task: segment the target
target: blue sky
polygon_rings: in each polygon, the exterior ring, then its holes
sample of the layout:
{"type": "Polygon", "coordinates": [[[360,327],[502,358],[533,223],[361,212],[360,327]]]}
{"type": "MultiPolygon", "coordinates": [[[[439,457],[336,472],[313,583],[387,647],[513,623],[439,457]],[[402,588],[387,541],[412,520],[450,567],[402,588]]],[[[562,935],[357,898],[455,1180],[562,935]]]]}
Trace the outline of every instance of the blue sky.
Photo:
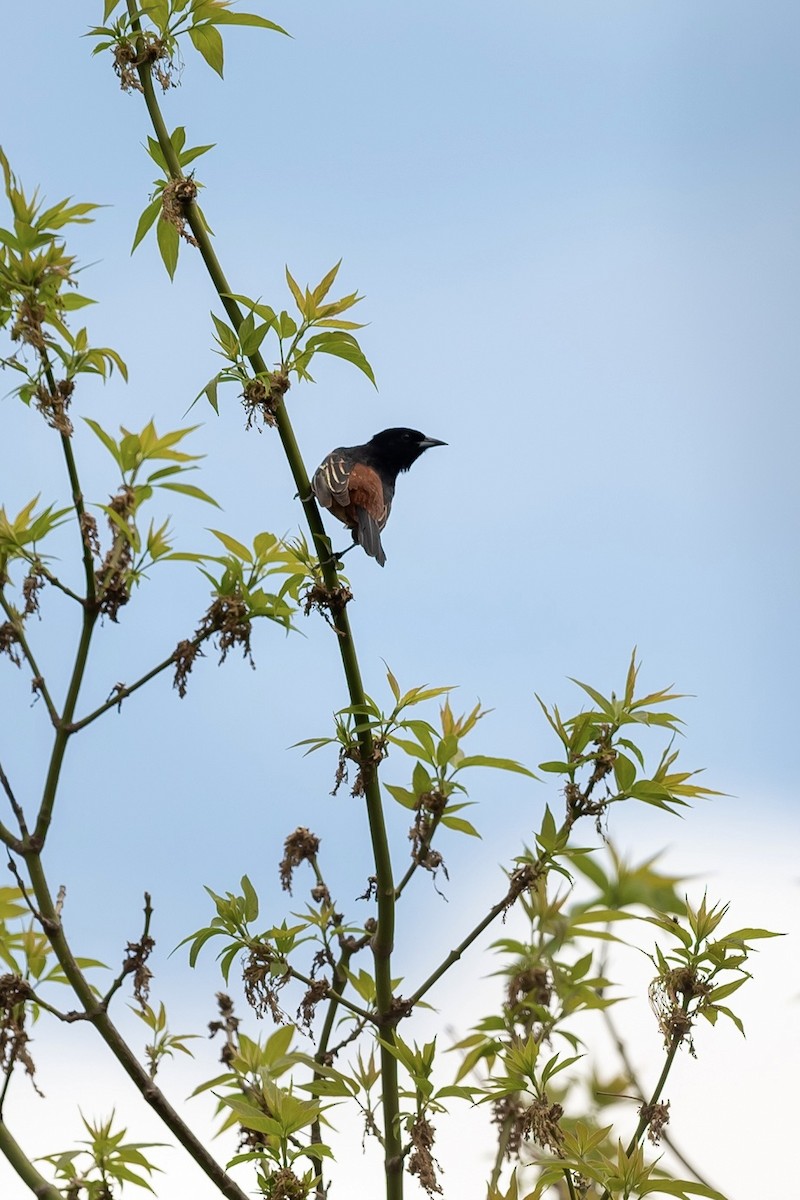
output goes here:
{"type": "MultiPolygon", "coordinates": [[[[619,689],[633,645],[638,645],[647,686],[678,685],[688,730],[683,756],[729,797],[679,822],[648,812],[621,816],[610,832],[640,854],[670,845],[670,865],[723,883],[766,911],[737,908],[737,924],[796,925],[796,762],[798,431],[798,7],[790,2],[606,2],[330,4],[317,1],[260,10],[290,29],[293,40],[231,29],[224,85],[192,54],[164,105],[169,126],[185,124],[190,144],[218,143],[196,166],[219,255],[236,290],[285,304],[284,263],[302,282],[318,280],[341,255],[343,289],[362,291],[363,342],[380,388],[334,360],[288,400],[309,468],[336,444],[360,441],[389,424],[410,424],[447,441],[402,478],[386,536],[387,569],[353,553],[346,562],[356,596],[351,613],[369,691],[383,697],[384,658],[404,683],[458,684],[457,703],[492,707],[474,748],[537,763],[553,752],[532,695],[579,705],[568,676],[619,689]],[[752,892],[751,872],[771,886],[752,892]]],[[[280,841],[298,823],[321,833],[343,896],[362,890],[345,868],[367,847],[355,802],[328,797],[333,762],[284,748],[329,729],[331,711],[344,702],[335,646],[320,622],[305,623],[302,638],[263,628],[255,639],[256,672],[240,662],[199,662],[182,703],[164,678],[72,745],[48,865],[68,886],[70,922],[82,949],[113,961],[138,928],[142,889],[153,891],[163,984],[184,990],[175,1005],[189,1023],[207,1020],[213,971],[190,978],[167,950],[205,918],[202,884],[232,889],[245,870],[274,905],[280,841]]],[[[75,410],[108,426],[174,428],[217,364],[210,347],[212,294],[200,263],[186,250],[172,286],[149,240],[129,258],[133,231],[156,174],[140,146],[149,131],[139,98],[126,96],[80,34],[100,18],[99,5],[31,2],[5,17],[6,60],[0,83],[0,142],[24,185],[108,205],[70,241],[88,269],[81,288],[101,303],[86,315],[93,340],[116,347],[131,366],[131,383],[81,387],[75,410]]],[[[208,524],[248,540],[261,528],[292,534],[300,516],[276,439],[246,432],[233,391],[218,416],[198,404],[195,450],[208,456],[197,481],[221,501],[223,514],[176,502],[173,525],[188,545],[209,549],[208,524]]],[[[85,697],[92,708],[117,680],[131,681],[193,630],[208,600],[201,577],[164,566],[113,626],[103,628],[85,697]]],[[[476,875],[494,898],[506,863],[556,794],[544,786],[487,777],[474,784],[483,842],[448,848],[450,904],[435,907],[446,939],[472,907],[476,875]]],[[[58,455],[35,414],[2,400],[0,502],[15,512],[36,491],[63,501],[68,493],[58,455]]],[[[29,682],[6,665],[0,673],[0,703],[14,724],[0,751],[20,794],[35,796],[48,743],[43,712],[29,709],[29,682]]],[[[788,943],[761,954],[774,982],[755,995],[752,1024],[799,989],[788,943]]],[[[90,496],[102,502],[116,484],[104,453],[85,428],[75,437],[90,496]]],[[[435,898],[424,889],[411,905],[400,954],[412,974],[424,954],[419,932],[435,898]]],[[[35,632],[55,681],[64,680],[67,615],[35,632]]],[[[722,1129],[716,1176],[736,1194],[722,1129]]],[[[746,1049],[747,1067],[763,1085],[764,1059],[746,1049]]],[[[406,814],[392,814],[401,862],[406,814]]]]}

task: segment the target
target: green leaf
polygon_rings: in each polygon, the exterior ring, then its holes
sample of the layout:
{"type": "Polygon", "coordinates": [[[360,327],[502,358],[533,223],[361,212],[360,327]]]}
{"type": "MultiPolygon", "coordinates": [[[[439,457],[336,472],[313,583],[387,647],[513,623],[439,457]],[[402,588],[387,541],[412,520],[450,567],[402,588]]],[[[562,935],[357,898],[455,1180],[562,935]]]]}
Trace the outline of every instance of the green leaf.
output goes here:
{"type": "Polygon", "coordinates": [[[212,532],[234,556],[250,564],[254,561],[252,553],[248,548],[229,535],[211,528],[210,532],[212,532]]]}
{"type": "Polygon", "coordinates": [[[131,255],[133,253],[159,215],[162,205],[162,200],[160,195],[143,210],[138,222],[131,250],[131,255]]]}
{"type": "Polygon", "coordinates": [[[61,300],[62,306],[65,311],[75,311],[87,305],[95,304],[97,302],[74,292],[68,292],[61,295],[61,300]]]}
{"type": "Polygon", "coordinates": [[[410,810],[415,810],[417,805],[417,798],[415,794],[403,788],[393,785],[385,784],[383,785],[393,798],[404,807],[410,810]]]}
{"type": "Polygon", "coordinates": [[[617,787],[620,792],[627,792],[635,782],[636,774],[636,768],[632,761],[617,751],[614,763],[614,773],[617,787]]]}
{"type": "Polygon", "coordinates": [[[291,36],[287,31],[275,23],[259,15],[223,9],[215,13],[213,20],[215,24],[219,25],[223,24],[251,26],[270,30],[287,36],[291,36]]]}
{"type": "Polygon", "coordinates": [[[400,690],[399,685],[395,677],[390,668],[387,667],[387,680],[393,695],[396,702],[400,700],[400,690]]]}
{"type": "Polygon", "coordinates": [[[177,229],[168,221],[160,219],[157,224],[156,233],[159,250],[166,269],[171,279],[173,280],[178,260],[180,239],[177,229]]]}
{"type": "Polygon", "coordinates": [[[234,330],[221,319],[216,316],[212,311],[210,314],[214,323],[219,341],[223,350],[228,357],[233,358],[237,356],[239,349],[239,340],[234,330]]]}
{"type": "Polygon", "coordinates": [[[184,494],[203,501],[219,508],[221,507],[216,500],[215,500],[204,491],[196,486],[183,483],[165,482],[157,485],[161,488],[184,494]]]}
{"type": "Polygon", "coordinates": [[[267,322],[256,326],[245,335],[240,327],[240,342],[242,354],[249,357],[255,354],[271,327],[271,323],[267,322]]]}
{"type": "Polygon", "coordinates": [[[279,315],[277,319],[277,330],[278,334],[281,339],[293,338],[297,332],[297,324],[291,316],[284,309],[279,315]]]}
{"type": "Polygon", "coordinates": [[[88,418],[83,418],[85,422],[102,442],[106,447],[114,459],[118,466],[122,469],[122,462],[119,448],[115,440],[100,426],[98,422],[88,418]]]}
{"type": "Polygon", "coordinates": [[[312,300],[315,308],[326,296],[337,276],[342,260],[340,259],[335,265],[323,278],[312,293],[312,300]]]}
{"type": "Polygon", "coordinates": [[[268,323],[274,324],[276,317],[274,310],[269,306],[254,301],[250,298],[242,294],[230,293],[222,293],[221,298],[227,298],[235,301],[241,304],[268,323]]]}
{"type": "Polygon", "coordinates": [[[572,682],[576,683],[582,689],[594,700],[598,707],[605,715],[613,720],[614,716],[614,712],[612,704],[600,693],[592,687],[570,676],[572,682]]]}
{"type": "Polygon", "coordinates": [[[485,767],[504,770],[525,775],[531,778],[537,778],[532,772],[521,764],[513,760],[483,755],[474,755],[463,758],[458,765],[459,770],[468,767],[485,767]]]}
{"type": "Polygon", "coordinates": [[[180,167],[186,166],[215,147],[216,143],[212,143],[205,145],[194,147],[180,153],[179,157],[180,167]]]}
{"type": "Polygon", "coordinates": [[[188,31],[192,43],[213,70],[223,77],[223,65],[224,53],[222,37],[217,29],[211,23],[192,25],[188,31]]]}
{"type": "Polygon", "coordinates": [[[470,822],[462,818],[445,814],[441,819],[441,824],[451,829],[474,837],[481,838],[481,835],[470,822]]]}
{"type": "Polygon", "coordinates": [[[359,347],[346,342],[334,341],[317,347],[317,351],[341,358],[351,363],[364,373],[373,385],[377,388],[375,377],[371,366],[359,347]]]}
{"type": "Polygon", "coordinates": [[[285,272],[287,282],[299,311],[304,317],[306,314],[305,298],[301,289],[292,276],[286,265],[285,272]]]}
{"type": "Polygon", "coordinates": [[[250,922],[257,920],[259,910],[259,903],[257,894],[252,884],[247,875],[242,875],[241,884],[245,901],[245,921],[250,922]]]}

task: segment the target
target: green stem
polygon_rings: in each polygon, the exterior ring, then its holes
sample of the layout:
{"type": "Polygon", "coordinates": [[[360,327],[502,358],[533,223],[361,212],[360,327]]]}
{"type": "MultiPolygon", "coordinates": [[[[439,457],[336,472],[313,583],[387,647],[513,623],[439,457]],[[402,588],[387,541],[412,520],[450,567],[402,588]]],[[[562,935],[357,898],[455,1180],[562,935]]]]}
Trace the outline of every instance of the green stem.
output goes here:
{"type": "MultiPolygon", "coordinates": [[[[86,582],[86,603],[93,607],[95,600],[95,578],[91,547],[84,527],[85,507],[70,436],[62,433],[60,437],[72,493],[72,500],[77,518],[82,547],[82,557],[86,582]]],[[[56,394],[56,384],[51,365],[46,353],[42,350],[40,356],[48,386],[52,395],[56,394]]]]}
{"type": "Polygon", "coordinates": [[[92,634],[97,617],[96,611],[87,607],[84,611],[80,640],[63,710],[62,718],[57,727],[41,804],[31,842],[32,849],[39,851],[43,847],[51,820],[64,757],[70,734],[69,727],[72,721],[86,667],[92,634]]]}
{"type": "Polygon", "coordinates": [[[497,902],[456,947],[447,956],[418,988],[406,1002],[409,1009],[416,1005],[419,1001],[454,964],[461,958],[463,954],[494,920],[508,909],[520,893],[512,887],[501,900],[497,902]]]}
{"type": "Polygon", "coordinates": [[[85,603],[84,598],[79,595],[66,585],[43,564],[40,559],[35,556],[32,556],[27,559],[39,574],[49,583],[71,599],[81,605],[85,603]]]}
{"type": "Polygon", "coordinates": [[[147,1073],[99,1003],[90,985],[77,963],[69,947],[46,881],[39,854],[28,854],[27,864],[41,919],[63,971],[90,1020],[143,1097],[224,1197],[228,1200],[247,1200],[246,1195],[210,1154],[205,1144],[194,1135],[147,1073]]]}
{"type": "MultiPolygon", "coordinates": [[[[602,1016],[615,1045],[626,1073],[637,1092],[643,1105],[643,1090],[638,1079],[626,1047],[608,1010],[603,1008],[602,1016]]],[[[683,1152],[665,1130],[661,1131],[661,1139],[669,1148],[672,1153],[695,1180],[711,1190],[715,1190],[710,1182],[698,1170],[695,1165],[688,1160],[683,1152]]],[[[598,973],[602,976],[606,974],[602,963],[598,973]]]]}
{"type": "Polygon", "coordinates": [[[45,1179],[35,1167],[11,1134],[4,1122],[0,1118],[0,1151],[23,1182],[38,1200],[63,1200],[62,1193],[45,1179]]]}
{"type": "MultiPolygon", "coordinates": [[[[68,733],[74,733],[80,731],[112,708],[116,707],[136,691],[175,663],[175,652],[173,651],[169,656],[138,679],[135,683],[121,687],[114,696],[81,719],[70,723],[68,733]]],[[[190,639],[190,645],[197,647],[214,635],[218,630],[211,629],[190,639]]]]}
{"type": "Polygon", "coordinates": [[[21,854],[24,849],[24,843],[13,834],[4,823],[0,822],[0,841],[10,850],[16,853],[21,854]]]}
{"type": "MultiPolygon", "coordinates": [[[[635,1131],[626,1149],[626,1154],[629,1158],[642,1138],[649,1124],[649,1119],[646,1112],[648,1107],[657,1103],[662,1092],[676,1055],[678,1049],[684,1039],[684,1033],[675,1033],[673,1037],[665,1061],[664,1066],[647,1105],[643,1106],[642,1113],[635,1131]]],[[[685,995],[682,1002],[682,1010],[685,1014],[688,1009],[689,999],[685,995]]],[[[610,1193],[606,1187],[600,1200],[610,1200],[610,1193]]]]}
{"type": "MultiPolygon", "coordinates": [[[[375,1022],[375,1014],[350,1001],[338,991],[331,990],[327,994],[333,1004],[340,1005],[359,1017],[364,1021],[375,1022]]],[[[290,967],[290,973],[293,978],[310,987],[314,985],[314,980],[290,967]]]]}
{"type": "MultiPolygon", "coordinates": [[[[683,1039],[683,1035],[677,1033],[673,1038],[672,1043],[666,1057],[665,1063],[647,1106],[642,1107],[646,1115],[646,1108],[657,1103],[664,1087],[678,1049],[683,1039]]],[[[644,1114],[640,1119],[635,1132],[626,1150],[628,1157],[632,1154],[645,1132],[649,1124],[649,1118],[644,1114]]]]}
{"type": "MultiPolygon", "coordinates": [[[[342,992],[347,983],[345,970],[354,951],[347,949],[343,949],[339,959],[333,969],[331,982],[332,990],[328,994],[328,1006],[316,1053],[314,1057],[316,1063],[324,1065],[342,992]]],[[[316,1193],[320,1200],[324,1200],[325,1192],[323,1173],[323,1159],[310,1156],[320,1181],[316,1187],[316,1193]]],[[[321,1122],[318,1118],[311,1126],[311,1145],[322,1143],[321,1122]]],[[[322,1077],[316,1070],[312,1079],[316,1082],[322,1077]]],[[[313,868],[317,871],[316,861],[313,868]]]]}
{"type": "Polygon", "coordinates": [[[512,1116],[506,1116],[501,1125],[498,1137],[498,1144],[493,1168],[489,1183],[490,1190],[497,1188],[502,1170],[503,1163],[505,1159],[513,1120],[512,1116]]]}
{"type": "MultiPolygon", "coordinates": [[[[356,717],[356,730],[377,885],[377,929],[372,942],[375,974],[377,1015],[383,1030],[383,1039],[390,1047],[394,1040],[393,994],[391,983],[391,955],[394,943],[395,893],[390,854],[378,777],[376,747],[366,718],[356,717]]],[[[275,413],[277,428],[316,550],[326,588],[333,594],[340,586],[330,546],[285,406],[281,403],[275,413]]],[[[386,1045],[381,1047],[387,1200],[402,1200],[402,1148],[400,1136],[397,1062],[386,1045]]],[[[230,298],[231,290],[196,204],[189,203],[185,213],[201,255],[226,312],[237,330],[243,318],[238,304],[230,298]]],[[[332,613],[351,705],[364,706],[365,694],[346,610],[337,608],[332,613]]],[[[159,107],[149,66],[145,61],[138,72],[148,112],[171,178],[181,179],[183,174],[159,107]]],[[[248,357],[256,374],[268,373],[268,366],[259,352],[248,357]]],[[[134,0],[127,0],[132,28],[137,34],[141,31],[134,0]]]]}
{"type": "Polygon", "coordinates": [[[82,555],[86,585],[86,602],[92,606],[95,601],[95,582],[94,567],[90,545],[84,529],[85,510],[70,438],[62,434],[61,440],[72,490],[73,505],[78,518],[82,547],[82,555]]]}

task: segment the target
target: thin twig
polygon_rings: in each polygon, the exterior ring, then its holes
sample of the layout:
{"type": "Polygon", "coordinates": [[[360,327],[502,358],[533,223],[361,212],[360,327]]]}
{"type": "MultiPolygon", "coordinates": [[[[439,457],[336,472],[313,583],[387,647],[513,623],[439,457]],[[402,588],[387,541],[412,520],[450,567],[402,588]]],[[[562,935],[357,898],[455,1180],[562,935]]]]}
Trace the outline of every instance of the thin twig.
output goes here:
{"type": "Polygon", "coordinates": [[[413,860],[395,890],[395,900],[399,900],[401,895],[417,870],[422,864],[422,860],[431,846],[434,835],[446,811],[442,811],[434,815],[428,835],[421,841],[414,856],[413,860]]]}
{"type": "Polygon", "coordinates": [[[4,1069],[5,1076],[2,1088],[0,1091],[0,1123],[2,1123],[4,1105],[10,1085],[19,1048],[20,1042],[16,1039],[13,1041],[7,1064],[4,1069]]]}
{"type": "MultiPolygon", "coordinates": [[[[358,1016],[366,1022],[377,1024],[379,1019],[377,1012],[371,1012],[354,1003],[341,994],[328,989],[326,997],[358,1016]]],[[[316,981],[300,972],[287,963],[289,976],[309,987],[313,987],[316,981]]]]}
{"type": "Polygon", "coordinates": [[[21,876],[18,867],[11,854],[9,852],[8,857],[8,868],[14,876],[23,900],[25,904],[38,924],[46,931],[46,924],[41,914],[33,902],[28,892],[25,882],[21,876]]]}
{"type": "Polygon", "coordinates": [[[20,647],[31,671],[33,676],[32,685],[33,691],[42,695],[52,723],[57,729],[60,719],[58,712],[52,700],[43,675],[34,656],[26,637],[23,622],[18,614],[8,603],[0,588],[0,605],[3,609],[10,623],[14,628],[15,640],[20,647]]]}
{"type": "MultiPolygon", "coordinates": [[[[7,776],[0,763],[0,783],[9,801],[20,829],[23,838],[28,838],[28,831],[23,810],[16,799],[7,776]]],[[[0,839],[9,849],[21,854],[24,849],[24,843],[8,829],[3,822],[0,822],[0,839]]]]}
{"type": "MultiPolygon", "coordinates": [[[[71,734],[80,731],[112,708],[119,706],[124,700],[176,662],[176,650],[156,666],[147,672],[133,684],[121,686],[115,689],[115,694],[93,711],[82,718],[69,724],[67,732],[71,734]]],[[[210,629],[188,640],[190,645],[197,647],[214,635],[218,630],[210,629]]]]}
{"type": "Polygon", "coordinates": [[[499,916],[508,910],[522,893],[536,881],[538,865],[529,865],[513,874],[511,884],[504,897],[493,906],[489,911],[419,987],[406,1002],[409,1012],[420,1000],[463,954],[489,925],[499,916]]]}
{"type": "MultiPolygon", "coordinates": [[[[121,987],[124,981],[131,972],[136,969],[136,963],[134,959],[129,958],[124,960],[121,970],[100,1002],[99,1009],[107,1013],[112,998],[121,987]]],[[[143,931],[138,946],[144,946],[145,941],[148,937],[153,910],[151,904],[151,898],[149,893],[145,892],[145,905],[144,909],[145,917],[143,931]]]]}
{"type": "Polygon", "coordinates": [[[26,559],[46,581],[76,602],[82,606],[85,605],[85,598],[76,593],[51,572],[37,556],[26,559]]]}

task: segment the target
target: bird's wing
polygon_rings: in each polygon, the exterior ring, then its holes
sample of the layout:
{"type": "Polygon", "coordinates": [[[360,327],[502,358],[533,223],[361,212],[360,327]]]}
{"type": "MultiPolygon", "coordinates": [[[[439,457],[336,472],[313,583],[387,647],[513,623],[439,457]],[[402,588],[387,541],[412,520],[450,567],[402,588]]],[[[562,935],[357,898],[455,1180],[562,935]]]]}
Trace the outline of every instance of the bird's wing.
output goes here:
{"type": "Polygon", "coordinates": [[[387,521],[391,505],[391,493],[387,491],[377,471],[364,463],[354,462],[346,451],[334,450],[323,462],[312,477],[312,489],[319,503],[353,531],[353,537],[382,567],[386,560],[381,542],[380,533],[387,521]]]}
{"type": "Polygon", "coordinates": [[[311,485],[318,502],[326,509],[338,508],[343,509],[347,507],[350,501],[348,486],[350,472],[347,459],[342,451],[334,450],[328,455],[315,472],[311,485]]]}
{"type": "Polygon", "coordinates": [[[391,498],[387,499],[386,492],[380,476],[374,468],[357,462],[352,467],[349,473],[347,485],[350,506],[365,511],[373,520],[379,531],[383,529],[388,518],[391,504],[391,498]]]}

